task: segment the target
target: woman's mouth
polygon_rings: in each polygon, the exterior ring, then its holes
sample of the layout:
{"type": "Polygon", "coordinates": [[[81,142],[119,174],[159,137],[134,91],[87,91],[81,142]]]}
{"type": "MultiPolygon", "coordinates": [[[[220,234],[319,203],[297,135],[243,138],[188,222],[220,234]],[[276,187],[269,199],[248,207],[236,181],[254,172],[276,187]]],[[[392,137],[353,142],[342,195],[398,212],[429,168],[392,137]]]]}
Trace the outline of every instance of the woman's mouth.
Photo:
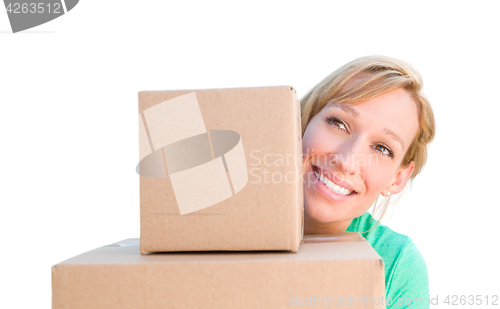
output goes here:
{"type": "Polygon", "coordinates": [[[341,186],[330,179],[324,174],[316,168],[313,165],[313,170],[314,174],[318,180],[324,184],[330,191],[344,196],[348,196],[357,193],[353,190],[350,190],[346,188],[341,186]]]}
{"type": "Polygon", "coordinates": [[[351,191],[336,184],[330,180],[325,176],[322,174],[318,174],[318,172],[314,171],[314,173],[317,179],[327,186],[332,192],[340,194],[346,196],[350,195],[353,191],[351,191]]]}

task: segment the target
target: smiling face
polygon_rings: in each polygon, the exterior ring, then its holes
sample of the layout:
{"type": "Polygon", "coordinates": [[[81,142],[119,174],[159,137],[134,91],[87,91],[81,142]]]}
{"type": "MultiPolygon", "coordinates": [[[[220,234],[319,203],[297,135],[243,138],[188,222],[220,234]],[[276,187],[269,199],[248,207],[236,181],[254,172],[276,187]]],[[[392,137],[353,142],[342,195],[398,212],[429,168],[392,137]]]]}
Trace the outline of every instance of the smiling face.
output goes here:
{"type": "Polygon", "coordinates": [[[304,199],[305,215],[304,230],[305,234],[318,233],[330,233],[345,232],[351,220],[365,213],[381,193],[385,195],[397,193],[403,189],[413,169],[413,164],[401,166],[402,159],[418,131],[418,113],[416,104],[408,93],[403,89],[396,89],[356,105],[346,105],[331,101],[316,115],[309,122],[303,136],[304,174],[304,199]]]}

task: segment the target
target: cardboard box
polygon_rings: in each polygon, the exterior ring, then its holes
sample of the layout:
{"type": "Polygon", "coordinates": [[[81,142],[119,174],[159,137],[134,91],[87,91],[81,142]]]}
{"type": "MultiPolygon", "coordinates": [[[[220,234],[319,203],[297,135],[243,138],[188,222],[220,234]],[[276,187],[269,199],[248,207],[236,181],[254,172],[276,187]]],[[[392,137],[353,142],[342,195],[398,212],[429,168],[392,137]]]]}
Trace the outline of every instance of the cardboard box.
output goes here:
{"type": "Polygon", "coordinates": [[[284,252],[203,252],[163,253],[144,255],[139,254],[139,239],[129,239],[85,253],[52,267],[52,309],[126,308],[210,308],[219,309],[224,308],[239,309],[252,308],[293,308],[312,305],[321,306],[347,306],[351,308],[383,308],[384,286],[384,271],[382,259],[368,243],[357,233],[350,233],[344,236],[334,237],[328,242],[314,238],[300,246],[298,253],[284,252]]]}
{"type": "Polygon", "coordinates": [[[141,223],[141,252],[233,250],[288,250],[296,253],[302,236],[303,212],[302,152],[301,145],[300,108],[294,89],[289,86],[272,87],[170,91],[143,91],[139,93],[139,126],[140,162],[137,167],[140,179],[141,223]]]}

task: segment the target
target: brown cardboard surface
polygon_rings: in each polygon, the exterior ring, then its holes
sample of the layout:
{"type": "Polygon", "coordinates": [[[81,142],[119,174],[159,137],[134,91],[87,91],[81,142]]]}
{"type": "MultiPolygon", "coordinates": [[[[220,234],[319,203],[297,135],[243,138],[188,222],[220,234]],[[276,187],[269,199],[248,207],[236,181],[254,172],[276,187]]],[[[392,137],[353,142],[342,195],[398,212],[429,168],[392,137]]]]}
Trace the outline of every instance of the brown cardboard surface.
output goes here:
{"type": "Polygon", "coordinates": [[[324,242],[302,244],[297,253],[261,251],[247,252],[176,252],[141,255],[139,249],[139,239],[130,239],[96,249],[55,265],[52,270],[53,309],[74,308],[218,308],[287,308],[305,305],[307,301],[323,301],[322,305],[333,306],[348,302],[351,308],[384,308],[383,303],[374,304],[385,296],[383,260],[361,236],[347,235],[336,240],[328,239],[324,242]]]}
{"type": "Polygon", "coordinates": [[[166,91],[143,91],[139,93],[139,159],[141,214],[141,252],[236,250],[280,250],[297,252],[302,236],[303,211],[300,112],[299,104],[294,89],[289,86],[270,87],[166,91]]]}

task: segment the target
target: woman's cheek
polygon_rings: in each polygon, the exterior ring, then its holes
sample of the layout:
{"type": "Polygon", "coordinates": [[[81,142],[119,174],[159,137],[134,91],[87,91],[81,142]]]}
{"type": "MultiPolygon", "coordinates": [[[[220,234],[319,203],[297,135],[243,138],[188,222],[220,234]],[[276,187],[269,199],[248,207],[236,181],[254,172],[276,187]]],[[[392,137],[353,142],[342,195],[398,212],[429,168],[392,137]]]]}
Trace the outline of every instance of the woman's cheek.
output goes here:
{"type": "Polygon", "coordinates": [[[367,187],[369,186],[374,192],[372,193],[377,193],[377,195],[381,192],[390,180],[390,174],[391,168],[380,163],[375,165],[370,166],[366,173],[366,179],[367,187]]]}

